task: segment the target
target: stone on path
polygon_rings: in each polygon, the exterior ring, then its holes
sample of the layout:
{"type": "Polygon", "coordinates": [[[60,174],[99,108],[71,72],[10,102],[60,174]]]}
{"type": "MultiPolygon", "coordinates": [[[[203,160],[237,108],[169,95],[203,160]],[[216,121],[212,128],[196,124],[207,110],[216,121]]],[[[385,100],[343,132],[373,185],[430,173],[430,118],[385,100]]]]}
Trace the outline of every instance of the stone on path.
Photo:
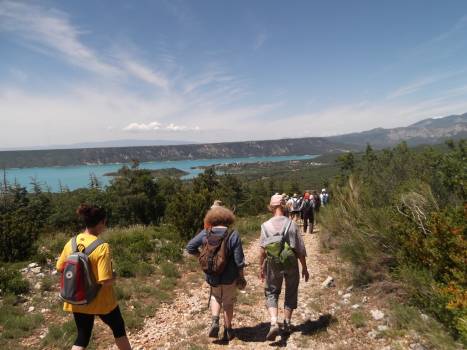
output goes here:
{"type": "Polygon", "coordinates": [[[377,321],[383,319],[385,315],[384,314],[382,311],[375,309],[374,309],[370,311],[371,315],[372,315],[373,319],[377,321]]]}
{"type": "Polygon", "coordinates": [[[34,306],[30,306],[28,309],[28,313],[30,313],[34,311],[35,309],[35,307],[34,306]]]}
{"type": "Polygon", "coordinates": [[[321,288],[328,288],[333,287],[335,286],[335,282],[333,277],[332,276],[328,276],[325,281],[321,284],[321,288]]]}

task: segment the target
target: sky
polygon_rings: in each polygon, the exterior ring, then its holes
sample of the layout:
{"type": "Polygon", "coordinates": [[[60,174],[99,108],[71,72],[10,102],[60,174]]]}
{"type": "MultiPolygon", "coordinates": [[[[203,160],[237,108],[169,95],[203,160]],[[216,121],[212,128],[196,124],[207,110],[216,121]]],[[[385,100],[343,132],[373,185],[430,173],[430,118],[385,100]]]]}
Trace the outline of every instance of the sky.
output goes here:
{"type": "Polygon", "coordinates": [[[467,1],[394,0],[380,1],[280,1],[272,0],[206,1],[159,0],[115,1],[20,1],[0,0],[0,148],[43,146],[124,139],[214,142],[334,135],[380,127],[388,128],[408,125],[421,119],[467,112],[467,1]]]}

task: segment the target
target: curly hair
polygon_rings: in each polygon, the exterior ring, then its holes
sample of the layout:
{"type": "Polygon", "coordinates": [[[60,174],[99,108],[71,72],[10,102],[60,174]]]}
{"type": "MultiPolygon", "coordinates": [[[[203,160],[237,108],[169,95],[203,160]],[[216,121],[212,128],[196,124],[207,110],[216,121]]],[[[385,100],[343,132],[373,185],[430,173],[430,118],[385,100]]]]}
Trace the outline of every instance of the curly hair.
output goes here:
{"type": "Polygon", "coordinates": [[[230,227],[235,221],[235,216],[232,211],[224,207],[217,206],[210,209],[206,214],[204,220],[204,226],[206,227],[225,226],[230,227]]]}

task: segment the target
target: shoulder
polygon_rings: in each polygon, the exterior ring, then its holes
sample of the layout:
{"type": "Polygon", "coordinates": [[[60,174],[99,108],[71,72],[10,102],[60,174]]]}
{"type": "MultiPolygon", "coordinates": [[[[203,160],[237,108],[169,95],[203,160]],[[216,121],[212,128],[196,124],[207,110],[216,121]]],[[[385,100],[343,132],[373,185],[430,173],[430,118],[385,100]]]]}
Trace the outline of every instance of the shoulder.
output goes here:
{"type": "Polygon", "coordinates": [[[110,246],[107,242],[103,242],[97,247],[96,248],[91,254],[92,255],[98,256],[102,256],[106,255],[110,253],[110,246]]]}

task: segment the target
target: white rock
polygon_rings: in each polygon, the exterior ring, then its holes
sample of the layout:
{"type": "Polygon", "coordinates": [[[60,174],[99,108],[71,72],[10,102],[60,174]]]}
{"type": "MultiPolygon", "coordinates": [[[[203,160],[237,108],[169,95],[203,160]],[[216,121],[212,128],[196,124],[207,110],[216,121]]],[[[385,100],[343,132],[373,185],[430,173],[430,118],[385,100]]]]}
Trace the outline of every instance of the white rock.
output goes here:
{"type": "Polygon", "coordinates": [[[344,295],[343,294],[343,293],[340,289],[338,292],[339,297],[340,296],[344,295]]]}
{"type": "Polygon", "coordinates": [[[382,311],[375,309],[374,309],[370,311],[371,315],[372,315],[373,319],[377,321],[383,319],[385,315],[384,314],[382,311]]]}
{"type": "Polygon", "coordinates": [[[422,315],[420,315],[422,319],[422,320],[427,321],[429,318],[429,316],[423,313],[420,314],[422,315]]]}
{"type": "Polygon", "coordinates": [[[388,330],[389,328],[388,326],[384,325],[380,325],[377,327],[378,331],[383,332],[388,330]]]}
{"type": "Polygon", "coordinates": [[[353,289],[353,285],[350,286],[346,288],[346,292],[351,292],[353,289]]]}
{"type": "Polygon", "coordinates": [[[41,271],[41,267],[34,267],[30,269],[31,271],[32,272],[36,274],[39,274],[41,271]]]}
{"type": "Polygon", "coordinates": [[[35,309],[35,307],[34,306],[30,306],[28,309],[28,313],[30,313],[34,311],[35,309]]]}
{"type": "Polygon", "coordinates": [[[332,276],[328,276],[325,281],[321,284],[321,288],[328,288],[333,287],[335,286],[334,279],[332,276]]]}
{"type": "Polygon", "coordinates": [[[368,302],[369,298],[366,296],[365,295],[362,299],[362,303],[364,303],[368,302]]]}
{"type": "Polygon", "coordinates": [[[51,275],[57,275],[58,272],[55,268],[51,273],[51,275]]]}
{"type": "Polygon", "coordinates": [[[39,290],[41,289],[42,285],[42,283],[41,282],[37,282],[34,286],[34,289],[39,290]]]}
{"type": "Polygon", "coordinates": [[[360,305],[359,304],[355,304],[351,306],[352,309],[356,309],[360,308],[360,305]]]}
{"type": "Polygon", "coordinates": [[[367,335],[369,338],[374,339],[376,338],[378,334],[377,333],[377,332],[373,330],[369,332],[368,331],[367,335]]]}
{"type": "Polygon", "coordinates": [[[351,297],[351,293],[346,293],[348,294],[344,294],[343,297],[345,299],[349,299],[351,297]]]}
{"type": "Polygon", "coordinates": [[[49,310],[45,308],[42,308],[41,311],[42,314],[47,313],[49,310]]]}
{"type": "Polygon", "coordinates": [[[28,266],[28,268],[34,268],[39,266],[38,263],[37,263],[33,262],[35,263],[30,263],[28,266]]]}
{"type": "Polygon", "coordinates": [[[341,300],[341,304],[346,305],[350,304],[350,303],[349,299],[346,298],[341,300]]]}
{"type": "Polygon", "coordinates": [[[42,273],[37,274],[37,277],[41,278],[45,277],[45,274],[41,272],[42,273]]]}

